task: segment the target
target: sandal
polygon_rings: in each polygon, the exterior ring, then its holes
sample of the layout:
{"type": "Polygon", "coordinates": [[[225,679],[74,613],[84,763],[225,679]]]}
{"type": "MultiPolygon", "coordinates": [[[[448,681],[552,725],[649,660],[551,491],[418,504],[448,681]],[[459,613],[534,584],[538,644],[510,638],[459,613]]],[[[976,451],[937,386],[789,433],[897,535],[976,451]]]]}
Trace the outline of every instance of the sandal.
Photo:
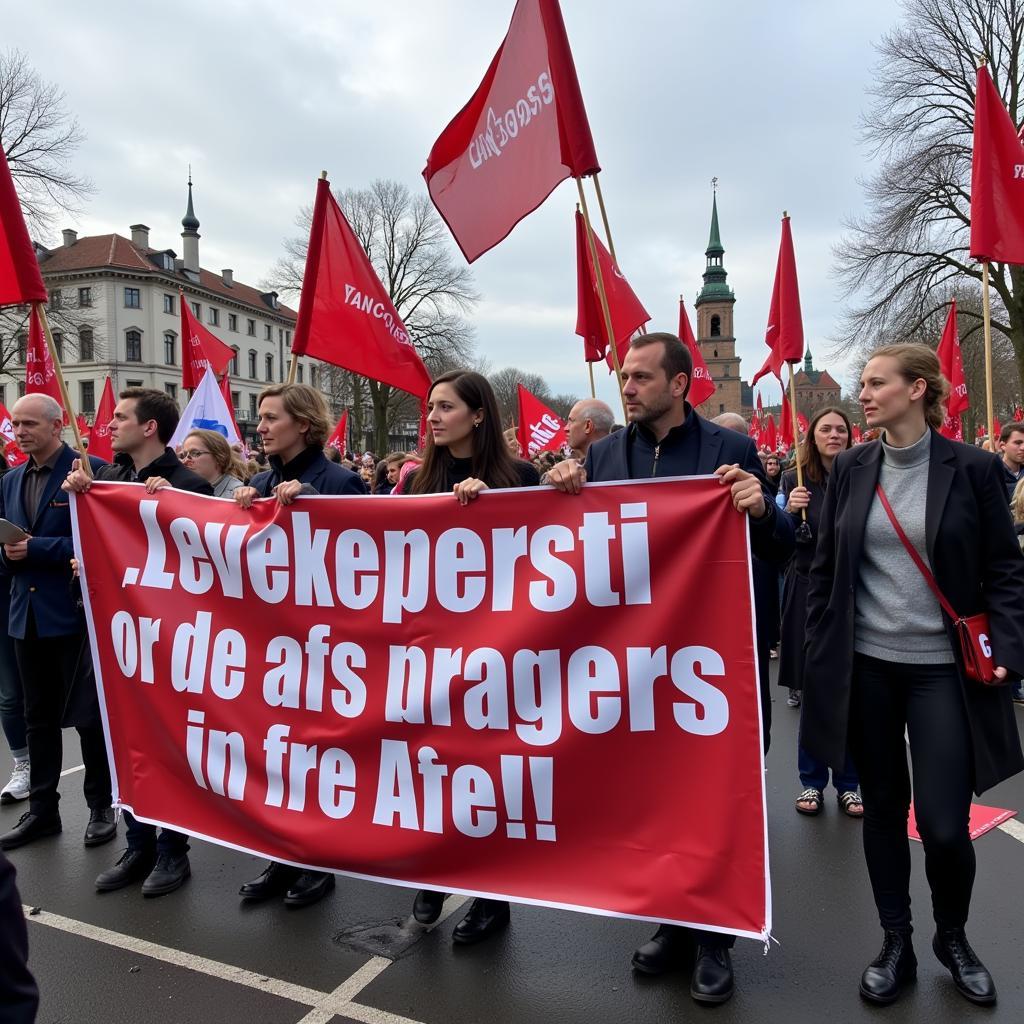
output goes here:
{"type": "Polygon", "coordinates": [[[823,794],[821,790],[810,787],[800,793],[796,802],[796,809],[798,813],[809,816],[816,816],[821,812],[823,805],[823,794]],[[801,804],[811,804],[813,807],[802,807],[801,804]]]}
{"type": "Polygon", "coordinates": [[[845,814],[853,818],[862,818],[864,814],[863,802],[859,794],[855,791],[846,791],[838,794],[838,803],[845,814]]]}

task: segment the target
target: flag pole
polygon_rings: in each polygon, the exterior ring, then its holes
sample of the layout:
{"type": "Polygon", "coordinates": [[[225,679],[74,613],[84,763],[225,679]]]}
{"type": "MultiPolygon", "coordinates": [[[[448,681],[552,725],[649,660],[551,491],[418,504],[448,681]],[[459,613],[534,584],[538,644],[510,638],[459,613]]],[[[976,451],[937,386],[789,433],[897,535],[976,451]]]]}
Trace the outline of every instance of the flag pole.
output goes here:
{"type": "MultiPolygon", "coordinates": [[[[799,425],[796,401],[794,363],[789,363],[790,375],[790,398],[792,426],[796,449],[796,458],[795,462],[798,487],[804,487],[802,465],[800,456],[799,425]]],[[[801,508],[801,517],[804,523],[808,520],[806,508],[801,508]]],[[[810,438],[805,438],[805,444],[809,445],[811,442],[810,438]]]]}
{"type": "Polygon", "coordinates": [[[589,375],[591,394],[591,398],[596,398],[595,382],[593,368],[593,362],[587,360],[589,375]]]}
{"type": "Polygon", "coordinates": [[[57,380],[59,389],[74,437],[75,447],[80,454],[82,467],[87,476],[92,477],[92,469],[77,421],[76,415],[72,406],[45,309],[45,305],[42,301],[33,303],[41,324],[57,380]]]}
{"type": "Polygon", "coordinates": [[[989,261],[985,259],[982,263],[983,275],[983,311],[985,354],[986,397],[987,407],[987,432],[989,437],[991,451],[998,453],[993,430],[994,426],[993,393],[992,360],[992,343],[990,309],[989,274],[989,261]]]}
{"type": "Polygon", "coordinates": [[[628,419],[621,377],[621,369],[610,311],[591,225],[588,208],[581,178],[576,178],[592,262],[596,275],[596,281],[615,372],[621,400],[624,417],[628,419]]]}

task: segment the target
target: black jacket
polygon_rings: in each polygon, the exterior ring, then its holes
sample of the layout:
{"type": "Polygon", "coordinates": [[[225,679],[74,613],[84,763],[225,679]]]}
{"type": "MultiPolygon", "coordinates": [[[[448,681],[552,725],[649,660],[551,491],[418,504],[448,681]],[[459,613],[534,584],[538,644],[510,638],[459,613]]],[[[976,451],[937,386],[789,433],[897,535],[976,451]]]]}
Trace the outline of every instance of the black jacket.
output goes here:
{"type": "Polygon", "coordinates": [[[158,476],[167,479],[171,486],[177,489],[209,496],[213,494],[213,487],[209,482],[182,464],[171,448],[165,448],[164,453],[155,460],[134,475],[134,462],[130,456],[122,452],[115,456],[113,463],[96,470],[95,477],[98,481],[130,482],[134,480],[144,482],[151,477],[158,476]]]}
{"type": "MultiPolygon", "coordinates": [[[[1019,679],[1024,669],[1024,565],[1005,499],[1003,472],[998,456],[949,440],[932,430],[926,506],[926,550],[940,590],[961,617],[988,611],[994,662],[1019,679]]],[[[812,754],[832,764],[842,764],[846,749],[854,645],[856,592],[865,525],[879,474],[882,444],[875,441],[841,453],[835,460],[821,517],[817,549],[811,568],[808,591],[805,677],[800,742],[812,754]]],[[[974,750],[974,789],[978,794],[1024,768],[1024,761],[1008,686],[989,687],[965,678],[953,623],[943,614],[961,681],[974,750]]]]}
{"type": "Polygon", "coordinates": [[[249,485],[256,489],[261,497],[269,497],[276,485],[289,480],[298,480],[319,495],[367,494],[366,486],[359,475],[328,459],[319,446],[309,446],[289,462],[284,464],[277,456],[270,456],[270,470],[254,475],[249,485]]]}

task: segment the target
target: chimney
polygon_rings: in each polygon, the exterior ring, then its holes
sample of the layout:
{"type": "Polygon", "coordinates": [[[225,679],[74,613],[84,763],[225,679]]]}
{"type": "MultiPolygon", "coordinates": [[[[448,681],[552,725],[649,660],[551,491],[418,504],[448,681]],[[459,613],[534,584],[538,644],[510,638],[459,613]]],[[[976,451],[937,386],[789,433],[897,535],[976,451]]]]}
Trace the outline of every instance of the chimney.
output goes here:
{"type": "Polygon", "coordinates": [[[63,229],[62,233],[63,237],[63,247],[69,247],[73,245],[77,242],[77,231],[73,229],[63,229]]]}
{"type": "Polygon", "coordinates": [[[130,225],[132,243],[138,248],[149,249],[149,227],[143,224],[130,225]]]}
{"type": "Polygon", "coordinates": [[[222,276],[223,282],[228,288],[233,286],[233,269],[222,269],[222,276]]]}

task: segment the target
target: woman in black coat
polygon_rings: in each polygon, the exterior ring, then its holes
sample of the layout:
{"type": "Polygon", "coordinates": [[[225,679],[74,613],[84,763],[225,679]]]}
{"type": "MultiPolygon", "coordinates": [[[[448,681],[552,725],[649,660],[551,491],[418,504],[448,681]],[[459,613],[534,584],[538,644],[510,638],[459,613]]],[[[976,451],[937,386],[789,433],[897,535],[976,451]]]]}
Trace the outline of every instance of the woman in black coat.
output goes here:
{"type": "Polygon", "coordinates": [[[863,371],[859,398],[869,427],[884,429],[880,439],[840,454],[834,462],[809,581],[802,745],[817,757],[839,763],[849,742],[860,779],[864,805],[864,852],[884,934],[883,950],[862,974],[860,993],[871,1002],[890,1003],[917,974],[911,941],[907,823],[911,792],[904,737],[907,733],[914,775],[914,801],[937,929],[932,948],[962,994],[973,1003],[992,1004],[997,996],[992,979],[964,936],[976,865],[968,827],[971,792],[980,793],[1024,768],[1024,763],[1008,686],[980,684],[966,677],[956,631],[897,537],[875,490],[881,484],[905,533],[932,569],[941,592],[960,617],[987,612],[997,684],[1024,671],[1024,561],[1013,532],[998,457],[939,435],[948,388],[934,353],[924,345],[904,344],[876,349],[863,371]]]}

